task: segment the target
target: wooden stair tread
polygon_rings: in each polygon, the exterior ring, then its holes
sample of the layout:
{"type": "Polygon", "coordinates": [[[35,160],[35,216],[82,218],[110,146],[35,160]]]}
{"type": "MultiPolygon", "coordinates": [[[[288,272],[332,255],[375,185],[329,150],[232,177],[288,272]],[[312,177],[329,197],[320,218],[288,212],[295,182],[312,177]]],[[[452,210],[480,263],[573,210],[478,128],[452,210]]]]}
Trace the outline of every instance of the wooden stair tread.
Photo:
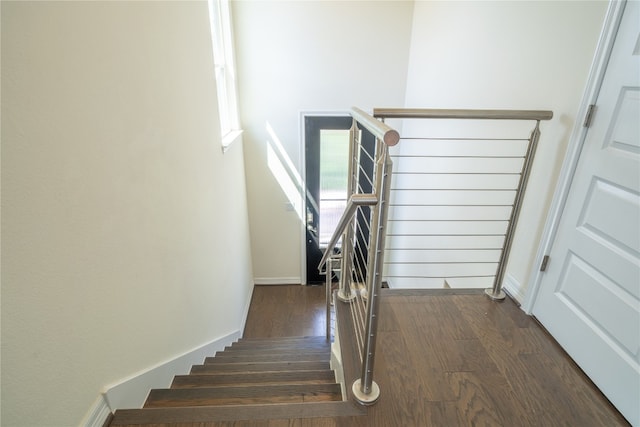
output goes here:
{"type": "Polygon", "coordinates": [[[266,371],[299,370],[321,370],[330,369],[330,365],[328,361],[306,361],[296,362],[286,361],[284,362],[262,362],[240,363],[220,363],[200,365],[193,365],[191,369],[191,374],[199,374],[213,372],[245,372],[266,371]]]}
{"type": "Polygon", "coordinates": [[[267,343],[275,343],[279,344],[286,343],[330,343],[330,340],[327,340],[325,336],[314,336],[310,337],[290,337],[268,338],[241,338],[236,341],[239,343],[252,343],[256,344],[267,343]]]}
{"type": "Polygon", "coordinates": [[[252,354],[256,353],[273,354],[299,354],[300,352],[311,353],[322,353],[329,354],[331,347],[327,346],[312,345],[310,346],[286,345],[259,345],[255,346],[251,345],[235,345],[235,344],[224,348],[224,351],[216,353],[245,353],[252,354]]]}
{"type": "Polygon", "coordinates": [[[327,341],[316,341],[306,342],[302,341],[276,342],[271,342],[261,343],[250,341],[239,341],[227,346],[228,349],[233,350],[256,349],[302,349],[304,350],[321,349],[329,352],[332,344],[327,341]]]}
{"type": "Polygon", "coordinates": [[[227,354],[216,355],[215,357],[207,357],[203,364],[232,363],[257,362],[284,362],[294,360],[299,362],[302,361],[326,361],[330,360],[330,354],[326,353],[304,353],[306,354],[301,354],[294,358],[291,354],[286,355],[278,354],[227,354]]]}
{"type": "Polygon", "coordinates": [[[200,388],[156,389],[151,391],[144,406],[146,408],[163,407],[200,406],[241,404],[309,402],[320,401],[342,401],[340,384],[293,384],[291,385],[272,385],[243,387],[231,386],[224,386],[200,388]]]}
{"type": "Polygon", "coordinates": [[[286,371],[264,372],[236,373],[224,373],[193,375],[179,375],[174,378],[171,388],[181,388],[204,387],[219,385],[238,385],[281,384],[289,383],[306,384],[322,384],[335,383],[335,373],[331,370],[314,370],[310,371],[286,371]]]}
{"type": "Polygon", "coordinates": [[[308,349],[330,349],[331,345],[329,342],[314,342],[310,343],[298,342],[280,342],[282,343],[272,342],[256,343],[239,341],[227,346],[227,348],[239,349],[248,348],[285,348],[308,349]]]}
{"type": "Polygon", "coordinates": [[[237,347],[225,347],[224,351],[218,352],[217,351],[216,356],[223,356],[227,355],[232,356],[251,355],[262,354],[266,355],[271,354],[294,355],[299,355],[300,353],[311,354],[321,353],[327,355],[330,353],[331,349],[328,347],[312,347],[302,348],[294,346],[283,346],[279,347],[269,346],[255,347],[251,346],[237,347]]]}
{"type": "Polygon", "coordinates": [[[253,338],[241,338],[236,342],[266,343],[270,342],[273,343],[299,342],[329,342],[324,335],[319,336],[313,336],[291,337],[287,337],[253,338]]]}
{"type": "Polygon", "coordinates": [[[110,426],[178,423],[199,423],[203,422],[331,417],[362,415],[364,410],[342,400],[341,386],[335,382],[335,374],[329,365],[331,345],[324,337],[292,337],[281,339],[241,339],[213,357],[206,358],[203,365],[193,365],[190,374],[175,376],[171,388],[150,390],[143,409],[117,410],[111,422],[110,426]]]}
{"type": "Polygon", "coordinates": [[[117,410],[109,426],[118,426],[169,423],[197,423],[225,421],[312,418],[327,417],[358,416],[366,414],[366,409],[348,402],[323,402],[276,404],[264,404],[192,407],[180,408],[150,408],[117,410]]]}

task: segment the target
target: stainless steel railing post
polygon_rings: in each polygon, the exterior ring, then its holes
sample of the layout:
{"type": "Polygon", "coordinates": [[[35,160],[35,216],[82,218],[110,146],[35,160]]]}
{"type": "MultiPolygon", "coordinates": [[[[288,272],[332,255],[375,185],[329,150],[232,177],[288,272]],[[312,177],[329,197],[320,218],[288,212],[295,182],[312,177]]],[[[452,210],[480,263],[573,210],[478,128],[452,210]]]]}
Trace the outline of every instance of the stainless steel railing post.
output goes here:
{"type": "MultiPolygon", "coordinates": [[[[344,302],[351,302],[356,296],[355,292],[351,289],[352,263],[353,259],[353,249],[352,245],[353,239],[353,219],[352,224],[347,227],[342,236],[342,243],[341,248],[342,252],[341,269],[342,274],[340,279],[338,295],[338,299],[344,302]]],[[[358,127],[355,118],[349,131],[349,159],[347,187],[347,198],[356,193],[357,185],[357,155],[358,127]]]]}
{"type": "Polygon", "coordinates": [[[331,257],[327,262],[325,269],[326,273],[325,280],[326,291],[325,295],[326,301],[326,339],[330,341],[331,335],[330,331],[331,313],[331,292],[332,274],[333,260],[331,257]]]}
{"type": "MultiPolygon", "coordinates": [[[[392,162],[388,154],[388,147],[396,145],[399,141],[400,137],[398,132],[364,112],[354,107],[351,113],[354,118],[353,126],[350,130],[350,157],[347,206],[340,219],[318,267],[321,271],[324,266],[327,273],[327,335],[330,335],[330,280],[336,258],[341,258],[340,288],[336,295],[339,300],[356,302],[350,305],[362,368],[362,377],[354,383],[352,387],[356,400],[365,405],[373,404],[379,397],[379,388],[373,379],[380,291],[382,283],[382,274],[384,262],[385,234],[390,190],[392,162]],[[364,126],[376,139],[376,152],[372,159],[375,163],[374,177],[365,179],[372,184],[373,193],[359,194],[360,164],[360,131],[357,124],[364,126]],[[365,206],[374,210],[366,215],[372,222],[362,229],[368,229],[368,243],[365,258],[359,244],[356,252],[356,233],[361,233],[358,215],[365,206]],[[365,282],[366,298],[353,288],[356,258],[360,260],[367,259],[366,277],[358,277],[357,282],[365,282]],[[342,238],[341,254],[334,254],[333,250],[342,238]]],[[[358,239],[366,237],[359,234],[358,239]]]]}
{"type": "Polygon", "coordinates": [[[500,258],[496,275],[494,279],[493,287],[485,289],[485,294],[493,300],[502,300],[507,296],[502,289],[502,284],[507,265],[516,227],[518,220],[525,191],[526,190],[531,168],[534,158],[540,136],[540,128],[539,130],[540,121],[538,120],[534,129],[531,134],[530,141],[525,157],[523,168],[521,173],[513,206],[506,233],[502,251],[500,258]]]}
{"type": "Polygon", "coordinates": [[[377,331],[384,258],[386,231],[385,231],[388,213],[392,166],[391,160],[388,156],[388,146],[380,142],[379,158],[376,164],[375,181],[375,190],[378,196],[378,202],[373,213],[371,228],[368,265],[367,270],[367,285],[368,297],[366,321],[364,340],[363,359],[361,378],[355,381],[352,386],[352,391],[356,400],[363,405],[370,405],[376,402],[380,395],[380,389],[373,379],[373,373],[376,351],[377,331]]]}
{"type": "MultiPolygon", "coordinates": [[[[331,317],[332,295],[332,279],[338,259],[340,257],[339,253],[331,256],[327,259],[325,268],[326,272],[325,284],[326,288],[326,337],[329,341],[331,337],[331,317]]],[[[340,278],[341,274],[338,277],[340,278]]]]}

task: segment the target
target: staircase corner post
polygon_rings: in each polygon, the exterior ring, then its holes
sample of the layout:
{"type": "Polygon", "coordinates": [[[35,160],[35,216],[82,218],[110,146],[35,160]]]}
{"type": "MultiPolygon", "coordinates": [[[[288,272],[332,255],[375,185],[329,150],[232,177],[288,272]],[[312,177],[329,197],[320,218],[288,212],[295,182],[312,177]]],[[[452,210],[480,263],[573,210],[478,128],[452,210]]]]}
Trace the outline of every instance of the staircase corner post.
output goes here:
{"type": "Polygon", "coordinates": [[[358,402],[364,405],[372,405],[377,401],[380,395],[380,389],[373,379],[373,374],[376,350],[378,319],[384,262],[384,256],[392,170],[392,162],[388,154],[388,147],[384,144],[380,144],[379,159],[376,164],[376,191],[379,199],[373,214],[371,230],[369,264],[367,270],[367,283],[368,297],[364,347],[363,352],[364,357],[362,368],[361,378],[355,381],[352,386],[354,396],[358,402]]]}

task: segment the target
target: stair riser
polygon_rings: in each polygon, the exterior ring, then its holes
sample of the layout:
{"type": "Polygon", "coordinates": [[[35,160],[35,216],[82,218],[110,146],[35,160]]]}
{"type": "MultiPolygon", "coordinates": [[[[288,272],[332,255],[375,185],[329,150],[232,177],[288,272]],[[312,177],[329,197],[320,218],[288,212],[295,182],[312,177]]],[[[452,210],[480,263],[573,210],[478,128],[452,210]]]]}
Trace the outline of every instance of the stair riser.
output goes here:
{"type": "Polygon", "coordinates": [[[110,427],[147,424],[192,423],[209,423],[225,421],[238,421],[280,419],[293,419],[326,417],[328,413],[334,416],[360,416],[366,414],[364,407],[346,402],[322,402],[308,403],[299,403],[275,405],[211,406],[199,407],[163,408],[128,410],[117,410],[111,423],[110,427]]]}
{"type": "Polygon", "coordinates": [[[291,385],[269,386],[197,388],[193,389],[164,389],[151,391],[144,406],[146,408],[221,405],[252,404],[335,401],[341,400],[339,384],[320,384],[318,385],[291,385]]]}
{"type": "Polygon", "coordinates": [[[309,349],[291,348],[273,348],[269,347],[259,348],[243,348],[227,347],[222,351],[216,352],[216,357],[229,355],[230,356],[243,356],[266,355],[271,355],[296,356],[302,354],[324,354],[328,359],[331,350],[327,348],[313,348],[309,349]]]}
{"type": "Polygon", "coordinates": [[[336,402],[342,400],[340,395],[336,394],[320,394],[318,395],[281,396],[265,397],[241,398],[220,398],[202,399],[174,400],[169,399],[145,404],[144,408],[179,407],[210,406],[242,405],[261,404],[277,404],[294,403],[317,402],[336,402]]]}
{"type": "Polygon", "coordinates": [[[267,385],[279,386],[282,385],[306,385],[329,384],[335,383],[335,379],[327,380],[320,380],[308,380],[288,381],[284,380],[280,381],[260,381],[252,382],[248,381],[234,382],[219,382],[213,381],[209,382],[205,381],[201,382],[193,381],[189,381],[183,382],[179,380],[172,383],[170,388],[173,389],[200,388],[208,388],[218,386],[242,386],[249,387],[267,385]]]}
{"type": "Polygon", "coordinates": [[[243,363],[286,362],[290,362],[294,361],[299,362],[303,361],[307,362],[312,361],[326,361],[330,360],[330,356],[327,354],[303,354],[295,358],[291,355],[275,355],[271,354],[261,355],[246,355],[238,356],[226,354],[224,355],[217,355],[214,357],[206,358],[204,362],[205,365],[209,364],[224,363],[243,363]]]}
{"type": "Polygon", "coordinates": [[[326,384],[335,383],[335,376],[333,371],[327,371],[272,372],[248,374],[232,374],[234,373],[220,374],[184,375],[175,377],[173,382],[170,388],[182,388],[207,387],[225,385],[245,386],[249,385],[282,384],[326,384]]]}
{"type": "Polygon", "coordinates": [[[242,340],[231,344],[229,347],[238,348],[262,348],[266,347],[279,348],[296,348],[303,349],[324,348],[328,348],[331,346],[331,342],[324,339],[320,340],[312,341],[284,341],[280,340],[276,341],[244,341],[242,340]]]}
{"type": "Polygon", "coordinates": [[[300,362],[298,363],[257,363],[253,364],[235,363],[226,364],[222,363],[205,365],[194,365],[191,370],[191,374],[213,373],[220,372],[244,372],[277,371],[289,371],[312,370],[321,370],[330,369],[329,362],[300,362]]]}
{"type": "Polygon", "coordinates": [[[264,343],[316,343],[327,342],[326,336],[308,336],[306,337],[289,337],[267,338],[240,338],[236,343],[253,343],[257,344],[264,343]]]}

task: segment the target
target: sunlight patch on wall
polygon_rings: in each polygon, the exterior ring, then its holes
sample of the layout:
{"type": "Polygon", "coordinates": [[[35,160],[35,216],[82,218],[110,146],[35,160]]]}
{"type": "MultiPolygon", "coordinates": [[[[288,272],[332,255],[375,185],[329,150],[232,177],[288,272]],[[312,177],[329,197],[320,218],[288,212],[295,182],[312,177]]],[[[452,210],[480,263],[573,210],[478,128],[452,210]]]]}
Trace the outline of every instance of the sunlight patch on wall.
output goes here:
{"type": "Polygon", "coordinates": [[[268,166],[271,172],[276,179],[286,197],[301,221],[304,221],[303,210],[303,199],[304,189],[301,176],[295,168],[290,158],[284,149],[280,140],[270,124],[267,121],[266,128],[270,138],[267,142],[267,158],[268,166]]]}

